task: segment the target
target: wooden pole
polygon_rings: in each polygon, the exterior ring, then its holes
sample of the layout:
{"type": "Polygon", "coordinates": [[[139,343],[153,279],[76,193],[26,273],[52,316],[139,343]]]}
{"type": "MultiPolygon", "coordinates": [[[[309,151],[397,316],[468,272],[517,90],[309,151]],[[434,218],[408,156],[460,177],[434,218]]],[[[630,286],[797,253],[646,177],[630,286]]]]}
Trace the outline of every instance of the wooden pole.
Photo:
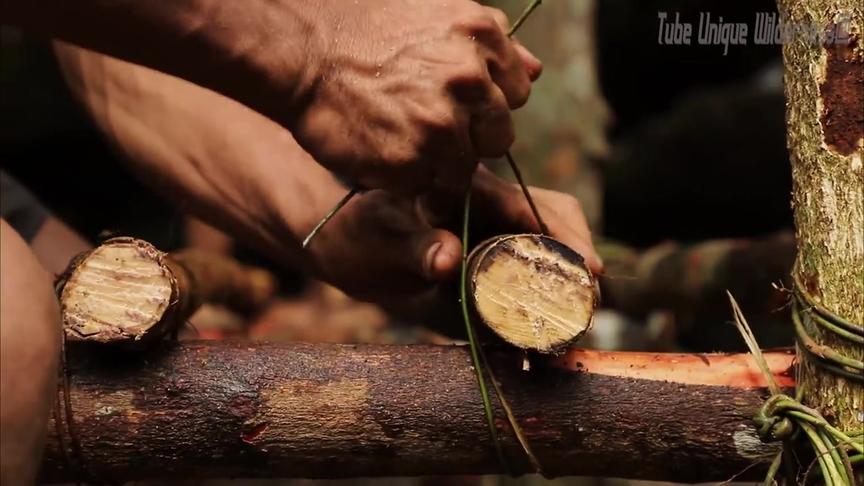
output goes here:
{"type": "MultiPolygon", "coordinates": [[[[71,405],[81,458],[69,466],[60,450],[55,424],[50,424],[42,480],[71,481],[82,466],[91,480],[117,482],[143,479],[243,477],[339,477],[499,473],[467,349],[455,346],[368,346],[248,343],[244,342],[165,342],[144,356],[99,352],[83,343],[73,343],[69,350],[71,405]]],[[[522,372],[520,353],[493,351],[488,355],[516,416],[548,475],[616,476],[689,482],[759,477],[778,445],[761,443],[755,433],[751,416],[765,397],[762,379],[749,356],[624,353],[574,350],[522,372]]],[[[500,409],[496,407],[497,423],[509,461],[519,473],[531,471],[500,409]]],[[[792,353],[767,353],[772,371],[783,386],[791,387],[792,353]]],[[[63,443],[71,450],[72,438],[64,432],[63,443]]]]}
{"type": "MultiPolygon", "coordinates": [[[[800,35],[783,46],[789,148],[792,162],[794,215],[799,252],[795,272],[805,288],[821,305],[859,326],[864,326],[864,38],[864,5],[858,0],[779,0],[779,8],[788,23],[812,28],[829,36],[820,41],[800,35]]],[[[811,356],[799,349],[798,358],[800,364],[799,385],[804,389],[804,402],[820,411],[829,421],[845,430],[861,429],[864,424],[864,386],[832,373],[817,365],[811,356]]],[[[842,354],[858,360],[864,359],[864,347],[824,331],[805,317],[805,328],[818,344],[832,347],[842,354]]]]}

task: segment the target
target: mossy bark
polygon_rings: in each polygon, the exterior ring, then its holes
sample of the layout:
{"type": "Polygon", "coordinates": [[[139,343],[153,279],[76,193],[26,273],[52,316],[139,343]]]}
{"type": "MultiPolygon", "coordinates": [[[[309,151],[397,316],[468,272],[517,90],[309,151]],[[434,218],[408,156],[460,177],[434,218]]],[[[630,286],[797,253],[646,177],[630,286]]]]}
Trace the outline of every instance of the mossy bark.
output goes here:
{"type": "MultiPolygon", "coordinates": [[[[864,23],[864,5],[858,0],[779,0],[781,14],[787,22],[841,35],[847,39],[823,39],[816,41],[799,36],[785,43],[783,51],[787,105],[788,146],[790,151],[793,177],[793,204],[799,253],[796,270],[804,285],[825,307],[859,325],[864,321],[864,167],[864,139],[864,48],[861,37],[864,23]]],[[[864,387],[820,368],[799,349],[799,385],[805,389],[804,401],[819,410],[832,422],[844,429],[861,429],[864,403],[864,387]]],[[[808,331],[816,341],[832,347],[848,356],[863,359],[864,351],[861,346],[843,340],[805,322],[808,331]]]]}

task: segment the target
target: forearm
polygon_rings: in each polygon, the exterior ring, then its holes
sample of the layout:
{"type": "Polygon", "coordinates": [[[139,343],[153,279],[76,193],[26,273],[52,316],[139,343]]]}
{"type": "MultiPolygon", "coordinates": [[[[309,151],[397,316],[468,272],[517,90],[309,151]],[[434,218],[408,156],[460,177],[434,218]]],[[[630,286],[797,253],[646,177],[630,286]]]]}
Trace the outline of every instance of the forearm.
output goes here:
{"type": "Polygon", "coordinates": [[[308,91],[306,54],[318,37],[313,25],[314,11],[302,0],[280,2],[249,0],[226,2],[218,0],[182,0],[160,1],[134,0],[43,0],[13,1],[2,2],[2,21],[53,38],[62,40],[180,77],[227,95],[284,124],[290,121],[290,114],[308,91]]]}
{"type": "Polygon", "coordinates": [[[297,145],[288,131],[257,113],[227,98],[177,78],[58,42],[56,50],[63,71],[72,89],[100,127],[125,155],[134,170],[182,208],[260,248],[275,257],[302,264],[299,243],[314,223],[345,191],[340,184],[297,145]]]}

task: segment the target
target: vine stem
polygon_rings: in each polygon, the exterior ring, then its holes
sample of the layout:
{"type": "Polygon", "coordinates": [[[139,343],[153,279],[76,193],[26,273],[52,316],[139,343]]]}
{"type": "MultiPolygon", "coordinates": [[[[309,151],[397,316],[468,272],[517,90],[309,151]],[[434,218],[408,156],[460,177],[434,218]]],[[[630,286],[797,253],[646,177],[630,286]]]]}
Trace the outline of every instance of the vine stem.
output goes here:
{"type": "MultiPolygon", "coordinates": [[[[785,396],[770,372],[755,337],[740,308],[731,293],[727,292],[733,312],[734,322],[745,342],[765,379],[772,396],[762,408],[771,407],[770,416],[794,420],[794,424],[803,432],[814,449],[823,479],[827,486],[837,486],[854,484],[853,462],[845,448],[849,448],[861,455],[864,450],[864,444],[854,439],[858,437],[858,431],[845,433],[830,425],[819,412],[800,403],[804,390],[798,386],[795,399],[785,396]]],[[[778,471],[783,460],[783,454],[787,452],[788,439],[784,439],[783,451],[776,455],[767,474],[764,484],[769,485],[774,484],[774,478],[778,471]]],[[[793,320],[798,310],[797,305],[793,312],[793,320]]]]}
{"type": "Polygon", "coordinates": [[[315,226],[302,242],[302,249],[306,249],[312,240],[321,230],[336,214],[343,207],[358,193],[361,192],[356,188],[352,188],[315,226]]]}
{"type": "MultiPolygon", "coordinates": [[[[506,415],[512,429],[536,473],[542,474],[542,468],[539,461],[533,452],[495,376],[482,348],[477,341],[471,321],[467,301],[467,257],[471,188],[469,183],[466,193],[463,211],[462,246],[462,258],[460,288],[460,301],[475,370],[484,405],[487,420],[490,430],[490,434],[495,444],[499,459],[506,469],[511,469],[506,461],[499,440],[490,401],[483,376],[483,368],[487,369],[498,399],[506,415]]],[[[531,209],[542,234],[548,234],[548,229],[539,212],[522,177],[521,172],[511,154],[508,150],[506,158],[531,209]]],[[[542,0],[532,0],[508,31],[507,37],[511,37],[542,2],[542,0]]]]}
{"type": "Polygon", "coordinates": [[[528,203],[542,235],[549,235],[549,230],[541,216],[537,207],[522,177],[521,172],[518,167],[509,150],[506,154],[506,158],[511,169],[514,174],[523,193],[528,203]]]}
{"type": "Polygon", "coordinates": [[[526,7],[508,31],[507,36],[512,37],[525,21],[531,14],[542,2],[542,0],[532,0],[532,2],[526,6],[526,7]]]}
{"type": "Polygon", "coordinates": [[[543,475],[543,470],[541,465],[534,453],[514,414],[492,369],[489,364],[482,346],[478,346],[479,354],[484,367],[487,371],[494,389],[513,431],[536,473],[543,475]]]}
{"type": "Polygon", "coordinates": [[[471,192],[470,186],[466,191],[465,196],[463,217],[461,273],[460,284],[460,300],[463,318],[466,329],[472,361],[483,403],[487,423],[500,463],[506,467],[508,463],[505,458],[494,421],[494,414],[491,406],[491,402],[483,374],[483,366],[481,365],[479,348],[470,317],[467,301],[467,266],[469,223],[471,192]]]}

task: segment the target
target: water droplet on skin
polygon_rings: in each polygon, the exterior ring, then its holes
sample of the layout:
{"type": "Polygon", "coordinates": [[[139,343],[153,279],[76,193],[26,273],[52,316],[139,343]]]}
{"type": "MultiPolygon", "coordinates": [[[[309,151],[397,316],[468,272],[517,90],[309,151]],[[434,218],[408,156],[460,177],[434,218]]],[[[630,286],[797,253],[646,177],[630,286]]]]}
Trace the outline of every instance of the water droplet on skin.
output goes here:
{"type": "Polygon", "coordinates": [[[380,71],[377,71],[375,74],[376,79],[377,78],[380,77],[380,71]]]}

